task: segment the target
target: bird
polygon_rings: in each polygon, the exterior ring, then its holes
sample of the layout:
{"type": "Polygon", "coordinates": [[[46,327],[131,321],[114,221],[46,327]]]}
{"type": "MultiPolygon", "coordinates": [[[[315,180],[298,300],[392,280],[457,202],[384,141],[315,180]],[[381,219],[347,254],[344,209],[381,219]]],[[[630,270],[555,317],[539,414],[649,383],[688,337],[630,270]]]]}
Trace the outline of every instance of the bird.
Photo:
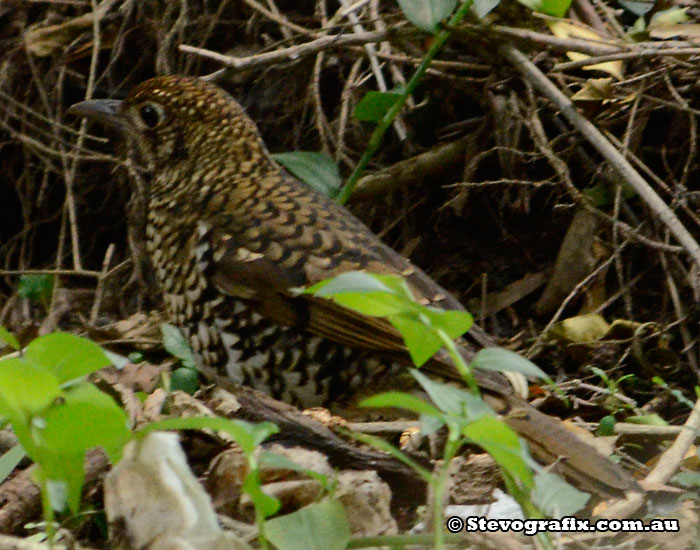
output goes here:
{"type": "MultiPolygon", "coordinates": [[[[84,117],[115,129],[128,143],[134,158],[147,177],[147,203],[146,244],[169,319],[182,330],[200,365],[226,374],[232,381],[254,387],[299,407],[335,407],[353,398],[398,379],[411,359],[402,338],[386,318],[365,316],[329,300],[294,291],[350,271],[402,276],[420,303],[444,309],[465,310],[458,300],[415,265],[384,243],[349,210],[294,178],[273,160],[255,124],[231,95],[215,84],[194,76],[157,76],[135,86],[123,99],[90,99],[71,106],[67,113],[84,117]]],[[[568,431],[558,418],[545,415],[514,394],[512,387],[501,373],[477,370],[474,374],[488,404],[526,441],[537,458],[549,463],[558,461],[569,478],[606,494],[620,495],[636,486],[631,475],[568,431]]],[[[493,345],[491,338],[475,326],[459,344],[460,353],[469,360],[478,348],[493,345]]],[[[446,352],[437,354],[422,368],[448,378],[454,377],[454,368],[446,352]]]]}

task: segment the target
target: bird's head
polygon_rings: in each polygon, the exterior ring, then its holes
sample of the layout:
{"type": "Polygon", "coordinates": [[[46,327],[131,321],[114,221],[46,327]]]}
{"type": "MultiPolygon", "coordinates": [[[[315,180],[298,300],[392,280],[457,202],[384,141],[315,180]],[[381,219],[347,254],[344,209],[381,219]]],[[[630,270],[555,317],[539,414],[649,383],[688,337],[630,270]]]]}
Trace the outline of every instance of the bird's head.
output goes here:
{"type": "Polygon", "coordinates": [[[80,102],[70,107],[67,113],[85,117],[116,129],[126,137],[137,153],[137,157],[144,167],[157,173],[186,164],[194,164],[199,167],[221,164],[223,158],[228,165],[235,160],[237,172],[245,174],[253,165],[269,158],[255,125],[247,116],[240,105],[227,93],[217,86],[195,77],[163,76],[148,80],[138,85],[123,100],[96,99],[80,102]]]}

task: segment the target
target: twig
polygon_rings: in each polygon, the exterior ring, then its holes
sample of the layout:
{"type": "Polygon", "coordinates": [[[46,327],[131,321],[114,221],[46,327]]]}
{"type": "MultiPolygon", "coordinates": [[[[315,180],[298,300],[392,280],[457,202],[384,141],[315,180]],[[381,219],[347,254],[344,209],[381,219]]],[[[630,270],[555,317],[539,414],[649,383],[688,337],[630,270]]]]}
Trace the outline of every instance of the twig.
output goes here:
{"type": "MultiPolygon", "coordinates": [[[[374,23],[376,31],[386,31],[387,27],[380,12],[379,0],[370,0],[370,5],[369,7],[371,19],[374,23]]],[[[393,62],[388,64],[395,84],[401,85],[405,85],[406,80],[404,75],[393,62]]],[[[379,49],[376,53],[379,57],[379,54],[387,54],[391,55],[392,51],[391,45],[388,41],[384,41],[379,44],[379,49]]],[[[407,101],[408,106],[412,108],[416,106],[414,100],[411,96],[407,101]]]]}
{"type": "MultiPolygon", "coordinates": [[[[672,439],[676,437],[684,430],[683,426],[668,425],[664,426],[659,426],[644,424],[638,424],[623,422],[617,422],[613,427],[614,433],[620,435],[631,435],[644,436],[661,439],[672,439]]],[[[597,429],[598,423],[578,423],[576,424],[589,429],[597,429]]]]}
{"type": "Polygon", "coordinates": [[[344,83],[341,96],[340,109],[337,126],[338,127],[336,141],[336,161],[342,160],[349,164],[345,150],[345,136],[350,109],[351,101],[353,97],[353,89],[355,88],[358,75],[363,62],[363,58],[358,57],[353,64],[344,83]]]}
{"type": "Polygon", "coordinates": [[[108,269],[114,252],[115,247],[112,242],[108,247],[104,258],[100,277],[98,278],[95,296],[90,316],[90,324],[94,325],[97,319],[104,292],[105,281],[109,273],[108,269]]]}
{"type": "MultiPolygon", "coordinates": [[[[517,28],[496,25],[485,28],[474,26],[465,26],[463,32],[471,38],[476,33],[486,32],[501,38],[515,38],[541,46],[546,46],[559,51],[574,51],[590,55],[606,55],[630,51],[631,46],[611,41],[599,40],[591,40],[575,38],[559,38],[548,34],[517,28]]],[[[456,36],[459,36],[460,32],[456,30],[456,36]]]]}
{"type": "Polygon", "coordinates": [[[698,399],[682,429],[671,446],[663,453],[655,466],[646,478],[646,481],[657,483],[666,483],[673,475],[677,470],[686,453],[697,436],[700,429],[700,399],[698,399]]]}
{"type": "Polygon", "coordinates": [[[692,258],[696,265],[700,268],[700,246],[676,216],[650,186],[615,147],[604,136],[592,123],[577,112],[572,102],[523,54],[511,45],[501,45],[498,49],[537,89],[552,101],[573,126],[586,138],[636,191],[639,195],[659,217],[692,258]]]}
{"type": "Polygon", "coordinates": [[[693,55],[700,54],[700,48],[672,48],[661,50],[644,50],[625,52],[621,52],[604,55],[592,56],[586,59],[576,61],[564,62],[555,64],[552,68],[553,71],[563,71],[571,69],[576,69],[606,62],[620,60],[678,55],[693,55]]]}
{"type": "Polygon", "coordinates": [[[264,15],[280,25],[288,28],[306,36],[316,36],[316,33],[306,28],[291,22],[287,19],[279,14],[274,13],[273,11],[269,10],[254,0],[243,0],[248,6],[264,15]]]}
{"type": "Polygon", "coordinates": [[[440,145],[416,156],[406,159],[375,173],[362,177],[358,182],[352,196],[353,201],[358,201],[370,199],[386,194],[398,188],[406,186],[411,183],[434,175],[455,163],[464,159],[465,153],[469,151],[480,133],[476,132],[476,139],[474,134],[467,136],[455,141],[440,145]]]}
{"type": "Polygon", "coordinates": [[[313,99],[313,104],[315,115],[314,119],[321,144],[320,148],[323,153],[330,156],[331,147],[335,147],[334,138],[329,127],[329,124],[324,111],[321,94],[321,83],[320,83],[324,57],[324,52],[319,52],[315,58],[311,81],[309,84],[310,94],[313,99]]]}
{"type": "Polygon", "coordinates": [[[667,257],[663,254],[659,254],[659,258],[666,277],[666,283],[671,301],[680,325],[680,330],[684,345],[684,352],[692,369],[695,372],[696,378],[700,379],[700,371],[698,368],[698,364],[695,353],[693,349],[693,339],[687,326],[685,320],[686,315],[683,310],[683,305],[680,298],[678,289],[668,267],[667,257]]]}
{"type": "MultiPolygon", "coordinates": [[[[377,57],[377,52],[373,43],[367,43],[362,46],[369,60],[378,87],[381,92],[386,92],[388,89],[382,70],[377,57]]],[[[348,18],[351,22],[355,33],[363,33],[365,30],[360,22],[359,18],[353,10],[347,11],[349,4],[349,0],[340,0],[342,6],[346,9],[348,18]]],[[[403,142],[407,139],[407,128],[399,114],[392,123],[400,141],[403,142]]]]}
{"type": "MultiPolygon", "coordinates": [[[[310,56],[331,48],[380,42],[386,40],[391,36],[395,35],[395,31],[371,31],[367,32],[337,35],[327,35],[305,43],[264,53],[241,58],[227,55],[205,49],[183,44],[179,46],[180,51],[197,55],[217,61],[230,68],[239,71],[255,68],[261,68],[289,60],[295,61],[303,57],[310,56]]],[[[206,79],[213,80],[212,75],[208,75],[206,79]]]]}
{"type": "Polygon", "coordinates": [[[0,276],[11,276],[34,275],[45,275],[68,276],[81,276],[98,278],[102,276],[102,272],[80,269],[81,270],[60,269],[28,269],[24,270],[0,270],[0,276]]]}
{"type": "MultiPolygon", "coordinates": [[[[280,32],[286,40],[292,40],[293,35],[288,25],[280,24],[279,28],[280,32]]],[[[273,0],[266,0],[269,7],[270,11],[278,17],[282,17],[280,12],[273,0]]]]}

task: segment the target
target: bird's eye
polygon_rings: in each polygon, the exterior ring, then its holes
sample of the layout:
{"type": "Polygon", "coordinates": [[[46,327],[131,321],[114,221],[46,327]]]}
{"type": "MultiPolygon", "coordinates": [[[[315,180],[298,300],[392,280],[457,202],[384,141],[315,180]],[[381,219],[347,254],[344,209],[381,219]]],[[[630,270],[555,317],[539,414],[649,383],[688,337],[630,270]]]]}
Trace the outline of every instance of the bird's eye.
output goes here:
{"type": "Polygon", "coordinates": [[[164,114],[161,108],[155,104],[147,103],[140,107],[139,111],[139,115],[144,125],[151,129],[157,127],[161,123],[164,118],[164,114]]]}

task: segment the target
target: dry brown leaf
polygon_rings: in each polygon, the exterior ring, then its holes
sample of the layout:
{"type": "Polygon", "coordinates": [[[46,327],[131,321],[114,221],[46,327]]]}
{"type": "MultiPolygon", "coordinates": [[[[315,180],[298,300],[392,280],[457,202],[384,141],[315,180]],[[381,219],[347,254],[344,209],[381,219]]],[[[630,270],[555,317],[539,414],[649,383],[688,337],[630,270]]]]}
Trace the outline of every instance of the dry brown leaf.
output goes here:
{"type": "Polygon", "coordinates": [[[603,103],[614,100],[612,84],[612,78],[608,77],[607,78],[593,79],[588,79],[582,88],[571,97],[572,101],[602,101],[603,103]]]}
{"type": "MultiPolygon", "coordinates": [[[[599,42],[608,40],[590,27],[562,19],[563,20],[549,21],[547,23],[551,31],[557,38],[570,38],[570,37],[595,41],[599,42]]],[[[619,80],[623,80],[624,63],[620,60],[606,62],[585,66],[584,65],[583,70],[598,70],[610,74],[619,80]]],[[[588,55],[576,52],[567,52],[567,57],[573,61],[579,61],[591,58],[588,55]]]]}

